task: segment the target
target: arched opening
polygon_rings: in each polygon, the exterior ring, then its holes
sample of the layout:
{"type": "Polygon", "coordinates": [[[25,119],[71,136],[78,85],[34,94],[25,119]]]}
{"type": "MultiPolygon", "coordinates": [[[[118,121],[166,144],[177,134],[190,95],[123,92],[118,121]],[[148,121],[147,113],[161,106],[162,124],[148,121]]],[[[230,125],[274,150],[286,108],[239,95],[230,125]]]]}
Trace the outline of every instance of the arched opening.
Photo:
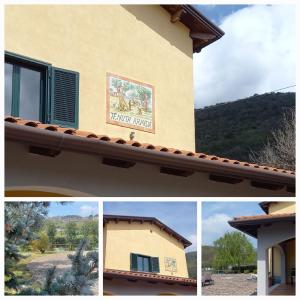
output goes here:
{"type": "Polygon", "coordinates": [[[84,193],[76,190],[63,188],[54,186],[12,186],[14,187],[9,187],[5,189],[5,197],[89,197],[96,196],[90,194],[84,193]]]}
{"type": "Polygon", "coordinates": [[[71,197],[71,196],[58,193],[50,192],[39,191],[23,190],[13,190],[11,191],[5,191],[5,197],[71,197]]]}
{"type": "Polygon", "coordinates": [[[295,291],[295,238],[291,238],[273,246],[268,249],[268,282],[269,284],[268,289],[270,295],[294,295],[295,291]]]}
{"type": "Polygon", "coordinates": [[[285,283],[285,253],[281,247],[280,245],[275,245],[269,248],[268,249],[268,286],[269,288],[275,285],[282,284],[280,283],[285,283]]]}

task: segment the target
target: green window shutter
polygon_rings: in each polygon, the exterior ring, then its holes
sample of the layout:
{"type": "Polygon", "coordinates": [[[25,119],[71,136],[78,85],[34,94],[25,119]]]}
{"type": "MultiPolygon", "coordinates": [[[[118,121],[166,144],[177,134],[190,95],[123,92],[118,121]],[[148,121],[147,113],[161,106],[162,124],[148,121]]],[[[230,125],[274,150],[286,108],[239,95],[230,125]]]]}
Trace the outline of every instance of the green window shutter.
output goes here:
{"type": "Polygon", "coordinates": [[[137,255],[132,253],[130,253],[130,270],[133,271],[137,271],[138,266],[137,259],[137,255]]]}
{"type": "Polygon", "coordinates": [[[150,258],[151,264],[151,272],[158,273],[160,272],[159,263],[159,258],[157,257],[152,257],[150,258]]]}
{"type": "Polygon", "coordinates": [[[52,67],[51,82],[51,89],[50,112],[50,123],[56,124],[60,125],[64,127],[69,127],[78,128],[78,118],[79,96],[79,73],[73,71],[52,67]]]}

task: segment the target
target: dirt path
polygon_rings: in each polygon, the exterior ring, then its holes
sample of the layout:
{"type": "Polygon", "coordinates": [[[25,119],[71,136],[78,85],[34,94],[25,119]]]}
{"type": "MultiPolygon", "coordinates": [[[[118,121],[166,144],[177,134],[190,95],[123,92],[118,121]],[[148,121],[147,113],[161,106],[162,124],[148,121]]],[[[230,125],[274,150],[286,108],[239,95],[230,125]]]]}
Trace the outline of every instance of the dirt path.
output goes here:
{"type": "MultiPolygon", "coordinates": [[[[33,258],[27,265],[27,267],[31,272],[33,277],[32,280],[39,283],[40,285],[44,284],[46,273],[49,268],[56,266],[56,274],[59,275],[66,271],[68,271],[71,267],[71,262],[69,258],[68,259],[68,254],[75,253],[72,251],[65,252],[55,253],[49,254],[45,254],[41,256],[33,258]]],[[[95,280],[92,290],[93,295],[98,295],[98,280],[95,280]]]]}
{"type": "Polygon", "coordinates": [[[214,285],[211,285],[202,287],[202,295],[253,295],[256,293],[256,289],[257,285],[256,281],[248,280],[250,278],[250,274],[212,274],[212,278],[214,281],[214,285]]]}

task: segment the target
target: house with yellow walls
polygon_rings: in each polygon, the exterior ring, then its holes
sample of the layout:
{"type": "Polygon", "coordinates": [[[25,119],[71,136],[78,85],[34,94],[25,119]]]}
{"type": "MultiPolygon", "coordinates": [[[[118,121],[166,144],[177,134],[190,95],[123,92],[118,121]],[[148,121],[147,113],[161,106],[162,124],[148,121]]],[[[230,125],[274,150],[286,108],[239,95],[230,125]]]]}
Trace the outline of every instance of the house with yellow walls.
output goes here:
{"type": "Polygon", "coordinates": [[[125,216],[117,215],[104,215],[103,220],[103,287],[104,295],[196,295],[197,291],[197,280],[189,278],[185,254],[185,249],[191,245],[191,242],[157,219],[152,217],[125,216]]]}
{"type": "Polygon", "coordinates": [[[269,201],[260,203],[261,208],[265,211],[263,215],[237,217],[228,222],[231,226],[257,239],[257,295],[295,295],[295,288],[296,264],[295,260],[296,250],[295,224],[296,218],[296,206],[295,202],[273,202],[269,201]]]}
{"type": "Polygon", "coordinates": [[[5,192],[7,196],[208,196],[295,196],[295,172],[262,166],[195,152],[193,55],[221,38],[225,33],[191,5],[5,5],[5,192]]]}

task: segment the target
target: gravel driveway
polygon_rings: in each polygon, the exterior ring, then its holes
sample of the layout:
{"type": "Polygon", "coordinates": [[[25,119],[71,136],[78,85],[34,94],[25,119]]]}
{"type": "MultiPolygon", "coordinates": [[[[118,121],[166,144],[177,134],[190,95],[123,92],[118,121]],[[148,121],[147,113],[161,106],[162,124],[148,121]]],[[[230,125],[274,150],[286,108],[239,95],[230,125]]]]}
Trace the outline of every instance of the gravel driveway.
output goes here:
{"type": "Polygon", "coordinates": [[[252,280],[247,280],[250,278],[250,274],[212,274],[212,278],[214,281],[214,285],[211,285],[202,287],[202,295],[256,295],[257,282],[252,280]]]}
{"type": "MultiPolygon", "coordinates": [[[[27,267],[32,274],[32,281],[37,282],[42,286],[44,283],[47,270],[52,267],[56,265],[56,273],[57,275],[69,270],[71,267],[71,262],[69,258],[68,259],[68,254],[74,253],[74,251],[66,251],[68,252],[53,253],[49,254],[45,254],[42,256],[34,258],[27,265],[27,267]]],[[[98,295],[98,280],[96,280],[92,288],[93,295],[98,295]]]]}

